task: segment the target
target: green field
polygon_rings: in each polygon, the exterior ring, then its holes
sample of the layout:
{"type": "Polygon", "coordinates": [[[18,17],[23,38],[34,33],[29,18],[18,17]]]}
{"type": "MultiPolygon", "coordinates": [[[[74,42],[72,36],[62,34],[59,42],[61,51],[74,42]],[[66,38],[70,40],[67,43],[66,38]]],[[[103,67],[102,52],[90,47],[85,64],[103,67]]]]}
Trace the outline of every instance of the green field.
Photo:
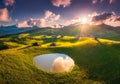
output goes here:
{"type": "Polygon", "coordinates": [[[0,52],[0,84],[107,84],[105,83],[112,84],[119,84],[120,74],[120,41],[117,41],[99,38],[96,41],[94,38],[88,37],[81,37],[80,39],[76,39],[76,37],[74,36],[67,35],[63,37],[60,36],[60,35],[55,38],[53,38],[50,34],[49,36],[39,35],[36,32],[33,36],[33,32],[28,34],[22,34],[16,37],[16,35],[14,36],[3,38],[0,39],[0,47],[1,45],[0,52]],[[75,61],[75,65],[73,69],[74,70],[68,71],[70,72],[58,73],[46,72],[41,69],[36,67],[34,63],[33,58],[38,55],[45,54],[47,53],[63,53],[69,55],[75,61]],[[56,46],[48,46],[53,42],[55,42],[56,46]],[[40,45],[38,46],[34,46],[33,43],[37,43],[40,45]]]}

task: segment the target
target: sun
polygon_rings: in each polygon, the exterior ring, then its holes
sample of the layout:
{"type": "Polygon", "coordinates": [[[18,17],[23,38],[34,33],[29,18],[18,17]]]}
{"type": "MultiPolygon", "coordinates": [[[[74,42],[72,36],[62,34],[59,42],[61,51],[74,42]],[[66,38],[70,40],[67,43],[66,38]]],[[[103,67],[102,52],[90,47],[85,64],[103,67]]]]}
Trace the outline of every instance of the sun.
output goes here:
{"type": "Polygon", "coordinates": [[[81,24],[85,24],[89,21],[88,20],[85,16],[83,19],[82,17],[81,24]]]}

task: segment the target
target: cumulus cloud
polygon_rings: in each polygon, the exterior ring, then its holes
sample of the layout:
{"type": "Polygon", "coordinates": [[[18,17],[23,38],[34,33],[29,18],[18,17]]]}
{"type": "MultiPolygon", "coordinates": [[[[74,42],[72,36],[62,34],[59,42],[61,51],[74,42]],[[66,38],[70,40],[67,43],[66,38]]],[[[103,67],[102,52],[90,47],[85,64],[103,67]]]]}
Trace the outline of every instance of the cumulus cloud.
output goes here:
{"type": "Polygon", "coordinates": [[[47,10],[46,12],[45,10],[45,15],[44,19],[47,19],[52,21],[56,21],[60,19],[60,15],[58,14],[56,14],[51,11],[47,10]]]}
{"type": "Polygon", "coordinates": [[[96,15],[92,17],[92,21],[96,21],[94,22],[99,21],[101,22],[112,17],[113,15],[114,17],[114,13],[108,13],[104,12],[104,13],[96,15]]]}
{"type": "Polygon", "coordinates": [[[17,24],[19,25],[23,25],[21,26],[17,26],[20,27],[30,27],[34,26],[41,27],[45,27],[49,26],[50,27],[54,27],[51,25],[55,25],[56,21],[60,19],[61,16],[58,14],[53,13],[52,11],[46,10],[43,18],[37,18],[39,19],[33,18],[31,18],[31,19],[27,21],[23,21],[21,24],[21,22],[17,24]]]}
{"type": "Polygon", "coordinates": [[[4,9],[0,9],[0,21],[1,21],[5,22],[10,20],[9,14],[7,8],[2,8],[4,9]]]}
{"type": "Polygon", "coordinates": [[[91,16],[90,14],[91,20],[91,24],[95,25],[104,24],[102,23],[113,26],[120,26],[120,25],[118,25],[118,22],[120,24],[120,16],[118,16],[114,13],[116,12],[107,13],[109,12],[105,12],[103,13],[99,13],[101,14],[95,13],[94,12],[91,16]]]}
{"type": "Polygon", "coordinates": [[[120,16],[116,17],[117,18],[113,21],[120,21],[120,16]]]}
{"type": "Polygon", "coordinates": [[[36,24],[36,19],[31,18],[31,19],[27,21],[27,24],[31,26],[35,26],[36,24]]]}
{"type": "Polygon", "coordinates": [[[48,18],[49,21],[54,22],[60,19],[60,15],[58,14],[59,15],[53,14],[53,16],[52,14],[50,18],[48,18]]]}
{"type": "Polygon", "coordinates": [[[13,6],[15,2],[15,0],[4,0],[5,7],[6,6],[13,6]]]}
{"type": "Polygon", "coordinates": [[[100,13],[94,12],[93,13],[85,16],[77,16],[67,22],[67,21],[62,24],[71,25],[77,25],[82,24],[82,21],[84,21],[85,18],[87,20],[86,24],[95,25],[106,24],[112,26],[120,26],[120,16],[119,16],[114,12],[104,12],[100,13]]]}
{"type": "Polygon", "coordinates": [[[60,15],[56,15],[54,18],[55,21],[59,20],[59,19],[61,16],[60,15]]]}
{"type": "Polygon", "coordinates": [[[30,24],[29,26],[27,21],[24,21],[19,23],[18,22],[17,27],[21,28],[26,27],[30,27],[30,24]]]}
{"type": "Polygon", "coordinates": [[[19,22],[17,25],[17,27],[22,28],[27,27],[31,27],[35,26],[40,27],[44,27],[45,25],[45,19],[32,19],[31,17],[31,19],[27,21],[19,22]]]}
{"type": "Polygon", "coordinates": [[[53,13],[51,11],[47,10],[46,12],[45,10],[45,19],[49,18],[53,13]]]}
{"type": "Polygon", "coordinates": [[[36,22],[36,26],[41,27],[45,27],[45,19],[40,19],[36,22]]]}
{"type": "Polygon", "coordinates": [[[10,16],[9,15],[9,10],[8,12],[7,6],[12,6],[15,2],[15,0],[3,0],[3,2],[6,7],[1,9],[0,10],[0,21],[6,22],[11,20],[10,16]]]}
{"type": "Polygon", "coordinates": [[[62,7],[66,7],[70,5],[71,4],[71,0],[51,0],[52,4],[57,7],[64,6],[62,7]]]}
{"type": "Polygon", "coordinates": [[[74,66],[74,62],[71,58],[67,57],[64,59],[63,57],[59,57],[56,59],[55,60],[53,63],[52,67],[52,71],[57,72],[62,72],[69,71],[72,66],[74,66]]]}

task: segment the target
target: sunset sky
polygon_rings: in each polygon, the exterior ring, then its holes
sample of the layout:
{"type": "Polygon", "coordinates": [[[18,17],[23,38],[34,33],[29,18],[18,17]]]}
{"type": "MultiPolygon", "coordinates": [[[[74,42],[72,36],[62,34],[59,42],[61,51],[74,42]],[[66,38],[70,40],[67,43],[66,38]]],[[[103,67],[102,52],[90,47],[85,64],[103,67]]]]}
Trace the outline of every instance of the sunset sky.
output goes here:
{"type": "Polygon", "coordinates": [[[67,25],[77,23],[82,23],[99,24],[104,23],[113,26],[120,26],[120,0],[0,0],[0,25],[9,25],[18,24],[18,27],[23,27],[36,26],[43,27],[57,25],[67,25]]]}

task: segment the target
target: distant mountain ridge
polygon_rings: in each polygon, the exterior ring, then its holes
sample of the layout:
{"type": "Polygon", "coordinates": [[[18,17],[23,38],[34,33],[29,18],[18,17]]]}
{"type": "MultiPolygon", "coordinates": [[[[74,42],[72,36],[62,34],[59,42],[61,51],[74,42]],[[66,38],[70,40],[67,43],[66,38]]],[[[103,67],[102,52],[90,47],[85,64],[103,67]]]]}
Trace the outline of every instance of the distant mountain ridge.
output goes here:
{"type": "Polygon", "coordinates": [[[33,30],[38,29],[38,27],[26,28],[19,28],[15,25],[11,25],[13,26],[4,26],[0,27],[0,37],[2,37],[10,35],[18,34],[24,32],[30,31],[33,30]]]}
{"type": "MultiPolygon", "coordinates": [[[[85,26],[81,24],[74,24],[72,25],[66,26],[63,28],[49,28],[51,27],[42,28],[36,27],[36,26],[28,28],[18,28],[16,25],[4,27],[0,27],[0,37],[2,37],[12,35],[22,33],[26,33],[24,32],[28,33],[39,34],[37,35],[44,34],[48,34],[52,32],[54,32],[51,34],[64,35],[76,35],[81,33],[81,30],[82,26],[85,26]]],[[[103,36],[102,37],[111,35],[114,39],[115,36],[117,35],[118,38],[120,35],[120,27],[113,27],[105,24],[97,25],[88,25],[86,24],[84,29],[88,32],[86,33],[90,35],[90,34],[95,36],[95,35],[99,37],[103,36]],[[113,36],[112,34],[114,34],[114,37],[113,36]]]]}

